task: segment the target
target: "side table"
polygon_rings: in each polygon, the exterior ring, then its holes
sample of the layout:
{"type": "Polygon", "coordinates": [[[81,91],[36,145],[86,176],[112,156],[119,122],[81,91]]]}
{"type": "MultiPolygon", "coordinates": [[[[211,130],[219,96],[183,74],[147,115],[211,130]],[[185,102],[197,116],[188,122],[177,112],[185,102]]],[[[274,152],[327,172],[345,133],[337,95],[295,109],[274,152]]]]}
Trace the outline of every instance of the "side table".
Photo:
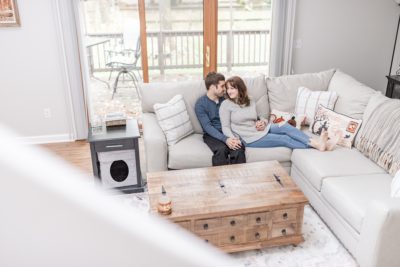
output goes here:
{"type": "Polygon", "coordinates": [[[386,92],[386,96],[390,98],[400,99],[400,75],[392,75],[390,76],[386,76],[388,80],[387,88],[386,92]]]}
{"type": "Polygon", "coordinates": [[[90,126],[88,140],[90,144],[93,171],[94,175],[99,178],[104,188],[109,189],[114,188],[126,193],[144,192],[140,166],[139,150],[138,139],[140,136],[137,120],[133,119],[128,119],[126,126],[116,126],[106,128],[104,124],[100,130],[94,130],[90,126]]]}

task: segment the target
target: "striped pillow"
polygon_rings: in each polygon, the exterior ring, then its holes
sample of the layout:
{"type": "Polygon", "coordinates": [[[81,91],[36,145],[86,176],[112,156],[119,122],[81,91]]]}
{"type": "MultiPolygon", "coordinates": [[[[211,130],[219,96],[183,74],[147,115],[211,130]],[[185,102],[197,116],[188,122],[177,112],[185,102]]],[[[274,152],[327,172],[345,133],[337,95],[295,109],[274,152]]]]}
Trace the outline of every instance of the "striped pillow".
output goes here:
{"type": "Polygon", "coordinates": [[[157,103],[153,106],[156,116],[161,127],[166,137],[168,145],[170,146],[178,142],[178,141],[194,132],[193,127],[189,118],[185,103],[182,95],[175,95],[171,100],[164,104],[157,103]]]}
{"type": "Polygon", "coordinates": [[[305,87],[299,87],[297,94],[297,98],[296,102],[295,111],[296,114],[305,114],[306,117],[305,122],[306,125],[310,125],[313,123],[315,114],[317,112],[319,105],[323,105],[329,109],[333,109],[338,97],[337,93],[333,91],[312,91],[305,87]]]}

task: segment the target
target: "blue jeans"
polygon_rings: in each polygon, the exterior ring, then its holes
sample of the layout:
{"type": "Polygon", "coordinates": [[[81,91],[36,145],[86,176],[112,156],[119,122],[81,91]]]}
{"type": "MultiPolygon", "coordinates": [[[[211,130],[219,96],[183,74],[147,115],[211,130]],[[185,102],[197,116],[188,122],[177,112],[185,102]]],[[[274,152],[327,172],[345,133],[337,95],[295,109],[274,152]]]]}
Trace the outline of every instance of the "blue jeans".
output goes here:
{"type": "Polygon", "coordinates": [[[268,133],[260,139],[251,143],[246,144],[247,147],[256,147],[260,148],[260,147],[264,148],[269,147],[286,147],[290,148],[295,149],[309,148],[310,137],[298,129],[286,123],[280,127],[276,124],[272,124],[268,133]]]}

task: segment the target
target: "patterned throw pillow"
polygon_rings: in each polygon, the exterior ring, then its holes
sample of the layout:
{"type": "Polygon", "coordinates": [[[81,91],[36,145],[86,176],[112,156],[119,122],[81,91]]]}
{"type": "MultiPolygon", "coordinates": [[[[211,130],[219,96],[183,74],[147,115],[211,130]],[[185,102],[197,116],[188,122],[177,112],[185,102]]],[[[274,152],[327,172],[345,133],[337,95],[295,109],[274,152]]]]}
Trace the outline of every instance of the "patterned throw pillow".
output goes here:
{"type": "Polygon", "coordinates": [[[362,120],[357,120],[341,114],[335,112],[321,105],[320,105],[315,115],[314,119],[313,124],[310,125],[310,131],[314,134],[320,135],[323,129],[327,130],[328,135],[331,139],[335,134],[339,134],[341,137],[338,144],[345,147],[351,148],[354,139],[357,133],[361,126],[362,120]]]}
{"type": "Polygon", "coordinates": [[[281,126],[286,123],[288,123],[293,126],[301,130],[301,126],[304,125],[305,115],[296,115],[293,113],[285,112],[273,109],[271,112],[270,117],[270,123],[275,123],[281,126]]]}
{"type": "Polygon", "coordinates": [[[295,111],[296,114],[305,114],[306,117],[305,124],[310,126],[313,122],[315,114],[320,104],[330,109],[333,109],[338,97],[337,93],[333,91],[312,91],[305,87],[300,87],[298,90],[295,111]]]}
{"type": "Polygon", "coordinates": [[[171,100],[164,104],[157,103],[153,106],[156,116],[161,127],[166,137],[168,145],[170,146],[178,142],[178,141],[194,132],[193,127],[189,118],[185,103],[182,95],[175,95],[171,100]]]}

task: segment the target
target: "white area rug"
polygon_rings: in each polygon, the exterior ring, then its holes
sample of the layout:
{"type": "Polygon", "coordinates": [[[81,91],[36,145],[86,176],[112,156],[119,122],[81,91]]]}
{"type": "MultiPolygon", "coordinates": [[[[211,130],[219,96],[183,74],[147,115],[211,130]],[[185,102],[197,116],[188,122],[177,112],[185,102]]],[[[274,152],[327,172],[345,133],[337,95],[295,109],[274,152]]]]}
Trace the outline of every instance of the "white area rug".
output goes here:
{"type": "MultiPolygon", "coordinates": [[[[273,267],[277,266],[298,267],[312,267],[316,266],[321,267],[356,267],[357,265],[355,261],[349,253],[336,238],[325,224],[310,206],[306,206],[304,213],[303,234],[305,241],[296,247],[291,245],[236,253],[230,254],[236,259],[245,267],[273,267]]],[[[149,209],[147,193],[141,193],[139,194],[119,195],[115,197],[120,200],[125,204],[135,207],[147,212],[149,209]]]]}

